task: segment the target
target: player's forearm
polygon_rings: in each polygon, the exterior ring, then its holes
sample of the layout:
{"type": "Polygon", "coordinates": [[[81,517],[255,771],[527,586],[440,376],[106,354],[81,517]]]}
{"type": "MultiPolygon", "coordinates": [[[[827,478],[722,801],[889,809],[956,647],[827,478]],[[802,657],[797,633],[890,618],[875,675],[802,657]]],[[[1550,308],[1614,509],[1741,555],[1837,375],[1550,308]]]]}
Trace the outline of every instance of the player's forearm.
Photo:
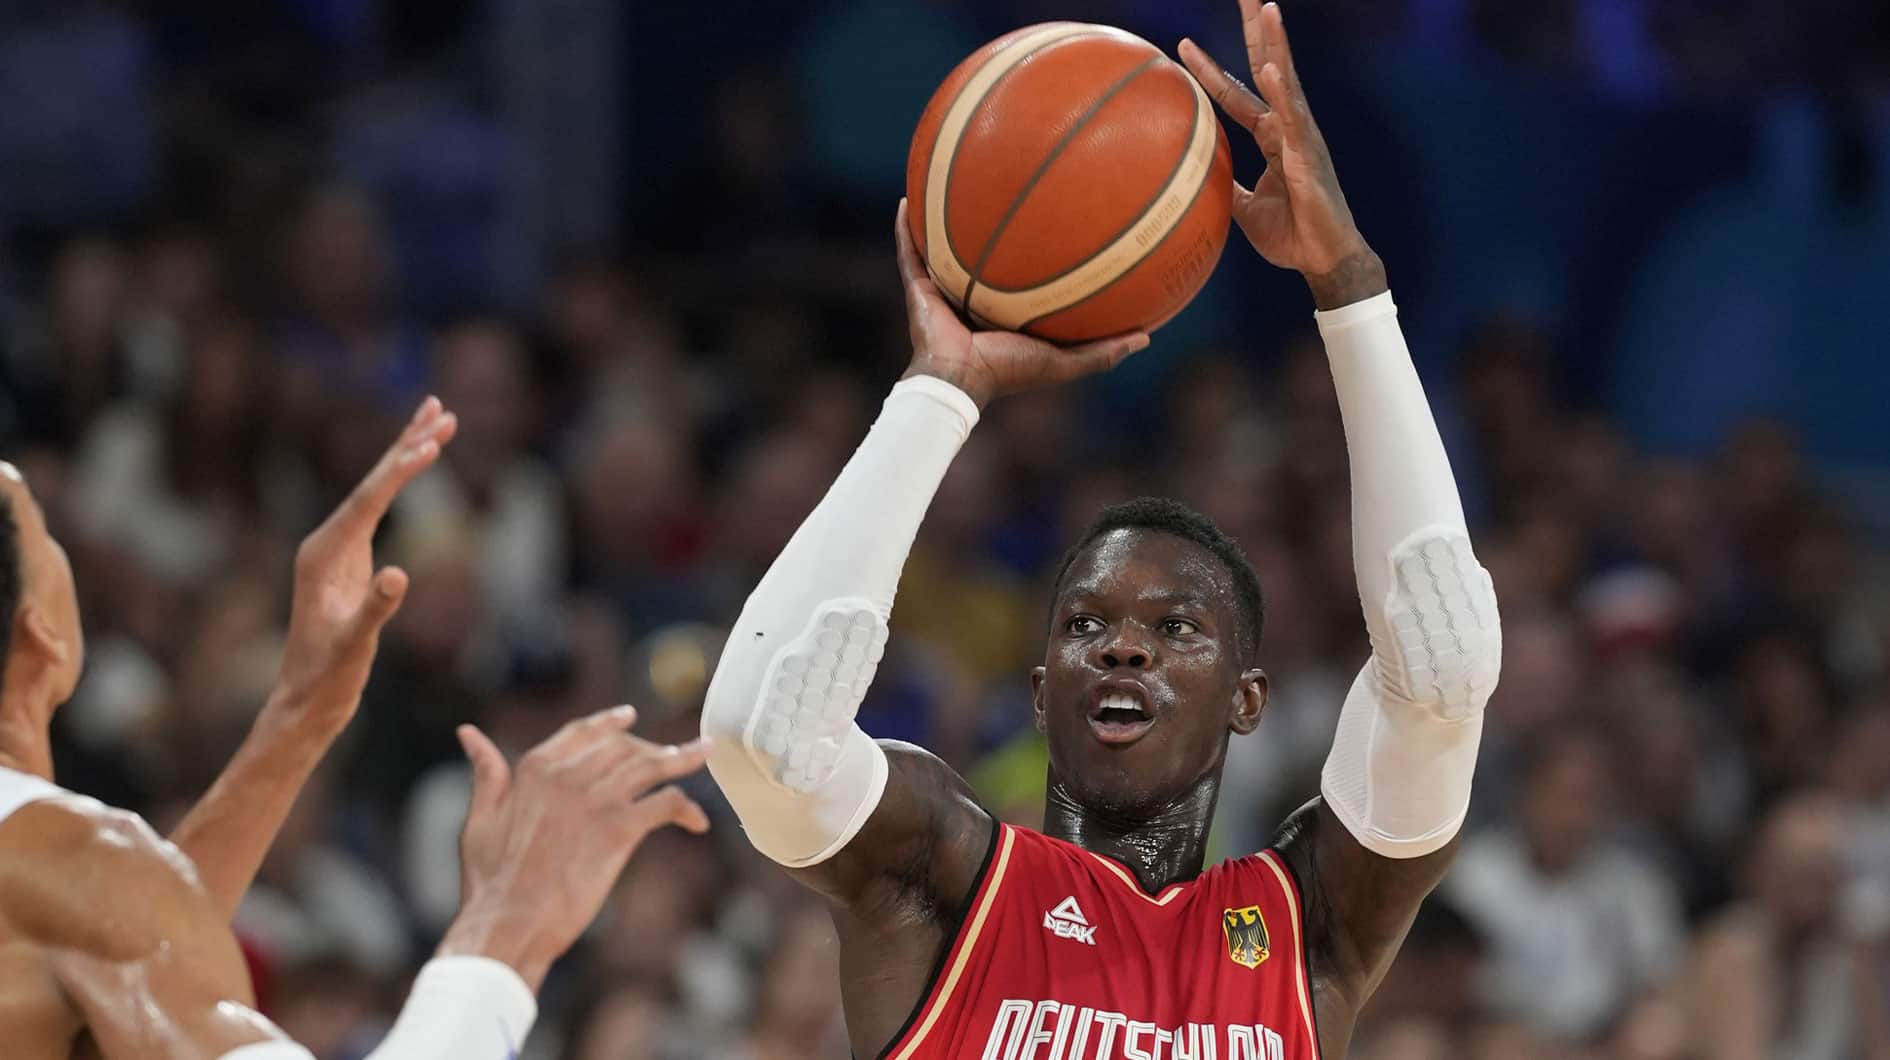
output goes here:
{"type": "Polygon", "coordinates": [[[306,712],[295,710],[280,690],[270,700],[230,762],[168,838],[192,860],[214,904],[226,917],[234,914],[306,782],[341,731],[309,720],[306,712]]]}
{"type": "Polygon", "coordinates": [[[1368,607],[1383,598],[1392,581],[1386,558],[1413,533],[1431,526],[1466,532],[1463,508],[1442,440],[1398,322],[1390,292],[1380,284],[1376,293],[1315,315],[1328,353],[1347,441],[1353,501],[1353,551],[1361,593],[1368,607]]]}
{"type": "Polygon", "coordinates": [[[964,392],[934,377],[906,378],[894,388],[869,435],[750,596],[729,637],[704,704],[703,734],[711,744],[709,766],[759,851],[788,865],[810,865],[829,857],[864,823],[882,793],[888,771],[883,754],[852,721],[880,658],[899,576],[925,512],[951,462],[979,417],[977,407],[964,392]]]}
{"type": "Polygon", "coordinates": [[[1387,291],[1316,316],[1326,344],[1344,422],[1352,478],[1353,550],[1362,605],[1374,654],[1348,696],[1321,786],[1327,803],[1365,847],[1388,857],[1417,857],[1440,849],[1456,834],[1466,810],[1481,730],[1482,709],[1495,685],[1500,663],[1500,628],[1491,582],[1472,552],[1460,499],[1444,448],[1387,291]]]}

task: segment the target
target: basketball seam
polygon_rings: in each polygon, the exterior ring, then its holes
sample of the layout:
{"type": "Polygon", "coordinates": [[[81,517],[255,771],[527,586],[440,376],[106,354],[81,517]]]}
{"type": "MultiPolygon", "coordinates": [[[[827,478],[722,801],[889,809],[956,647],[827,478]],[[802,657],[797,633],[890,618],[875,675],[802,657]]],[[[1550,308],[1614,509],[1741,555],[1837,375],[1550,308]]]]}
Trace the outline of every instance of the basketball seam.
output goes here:
{"type": "MultiPolygon", "coordinates": [[[[971,108],[970,113],[974,116],[992,94],[1015,74],[1032,57],[1047,48],[1084,35],[1083,34],[1063,37],[1053,37],[1038,44],[1019,56],[985,88],[971,108]]],[[[952,186],[956,171],[956,155],[964,137],[962,131],[950,147],[943,191],[944,201],[949,204],[952,186]]],[[[935,154],[942,146],[943,118],[955,108],[975,77],[975,73],[942,110],[940,128],[934,135],[932,150],[935,154]]],[[[948,223],[943,228],[944,249],[962,268],[965,264],[962,256],[958,254],[952,235],[951,227],[948,223]]],[[[968,300],[959,305],[960,311],[968,311],[968,300]]],[[[945,292],[949,301],[951,292],[945,292]]]]}
{"type": "MultiPolygon", "coordinates": [[[[1175,234],[1186,226],[1180,223],[1185,220],[1189,214],[1193,214],[1195,202],[1200,202],[1200,195],[1208,190],[1208,182],[1213,174],[1213,167],[1210,163],[1207,174],[1202,174],[1202,180],[1187,202],[1187,206],[1181,207],[1181,214],[1172,228],[1162,233],[1162,237],[1155,241],[1155,246],[1149,247],[1149,253],[1145,253],[1140,260],[1126,268],[1121,275],[1091,292],[1065,306],[1059,306],[1050,312],[1031,317],[1022,323],[1016,331],[1028,331],[1046,319],[1067,312],[1103,293],[1112,287],[1135,275],[1137,270],[1148,263],[1150,259],[1159,253],[1163,244],[1173,239],[1175,234]]],[[[1219,151],[1219,141],[1215,146],[1215,151],[1219,151]]],[[[1156,198],[1159,203],[1160,198],[1156,198]]]]}
{"type": "Polygon", "coordinates": [[[976,265],[968,270],[968,280],[961,304],[968,309],[972,295],[980,282],[980,276],[989,263],[1003,234],[1043,177],[1077,135],[1095,118],[1106,105],[1130,84],[1165,57],[1157,53],[1126,73],[1100,95],[1052,147],[1049,153],[1026,181],[989,237],[976,265]]]}
{"type": "MultiPolygon", "coordinates": [[[[1169,193],[1176,178],[1191,159],[1187,142],[1178,155],[1174,165],[1141,210],[1136,213],[1093,252],[1062,270],[1029,284],[1021,286],[1000,286],[988,283],[980,284],[990,291],[1009,294],[1028,292],[1056,282],[1087,265],[1097,257],[1111,250],[1117,242],[1134,229],[1169,193]]],[[[1197,106],[1189,130],[1189,142],[1203,119],[1197,106]]],[[[1147,253],[1151,256],[1175,229],[1171,228],[1147,253]]],[[[1104,290],[1122,280],[1120,276],[1095,290],[1104,290]]],[[[1200,191],[1198,186],[1188,204],[1189,208],[1198,200],[1200,191]]],[[[1176,228],[1187,217],[1185,208],[1177,218],[1176,228]]],[[[1205,186],[1207,176],[1213,172],[1210,164],[1201,186],[1205,186]]],[[[1058,309],[1043,314],[1036,320],[1063,310],[1058,309]]],[[[1211,150],[1218,150],[1218,142],[1209,145],[1211,150]]],[[[1093,292],[1072,305],[1092,297],[1093,292]]],[[[1123,276],[1135,270],[1133,265],[1123,276]]]]}

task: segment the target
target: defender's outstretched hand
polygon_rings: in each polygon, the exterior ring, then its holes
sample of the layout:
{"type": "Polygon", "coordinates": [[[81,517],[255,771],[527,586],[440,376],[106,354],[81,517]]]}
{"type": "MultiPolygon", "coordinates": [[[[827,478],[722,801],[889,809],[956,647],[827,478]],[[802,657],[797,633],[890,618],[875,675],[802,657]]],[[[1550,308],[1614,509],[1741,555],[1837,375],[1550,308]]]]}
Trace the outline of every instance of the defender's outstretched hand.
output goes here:
{"type": "Polygon", "coordinates": [[[1148,335],[1138,332],[1064,348],[1021,333],[1001,331],[971,331],[955,314],[930,277],[909,233],[906,199],[901,198],[896,217],[896,236],[899,266],[904,289],[914,356],[905,376],[930,375],[958,386],[983,409],[994,397],[1042,386],[1063,383],[1113,368],[1131,354],[1148,346],[1148,335]]]}
{"type": "Polygon", "coordinates": [[[1266,168],[1252,189],[1235,184],[1234,217],[1253,245],[1271,264],[1304,274],[1321,309],[1332,309],[1386,290],[1383,265],[1360,234],[1342,192],[1327,146],[1314,120],[1295,67],[1278,3],[1239,0],[1249,65],[1259,96],[1215,63],[1192,40],[1184,39],[1179,48],[1182,61],[1227,115],[1252,134],[1266,159],[1266,168]]]}
{"type": "Polygon", "coordinates": [[[346,725],[357,707],[376,651],[380,631],[397,610],[409,585],[406,573],[397,567],[373,568],[372,540],[379,524],[402,489],[434,462],[457,431],[457,417],[431,396],[423,402],[400,435],[340,506],[301,543],[296,556],[290,627],[276,688],[312,720],[339,728],[346,725]]]}
{"type": "Polygon", "coordinates": [[[397,568],[373,569],[372,537],[398,492],[435,461],[457,429],[457,419],[429,397],[383,456],[335,512],[303,541],[296,556],[289,631],[275,686],[244,743],[208,791],[169,837],[190,857],[215,904],[228,915],[236,909],[307,778],[357,710],[383,627],[399,606],[407,587],[407,575],[397,568]]]}
{"type": "Polygon", "coordinates": [[[694,772],[704,764],[707,750],[700,740],[681,746],[656,745],[628,733],[637,712],[622,705],[570,722],[511,767],[494,744],[473,726],[461,726],[457,733],[473,769],[474,784],[467,820],[461,835],[461,905],[441,947],[441,954],[478,954],[505,961],[536,993],[550,965],[571,946],[596,915],[632,853],[648,834],[671,823],[699,835],[710,827],[704,810],[670,782],[694,772]]]}

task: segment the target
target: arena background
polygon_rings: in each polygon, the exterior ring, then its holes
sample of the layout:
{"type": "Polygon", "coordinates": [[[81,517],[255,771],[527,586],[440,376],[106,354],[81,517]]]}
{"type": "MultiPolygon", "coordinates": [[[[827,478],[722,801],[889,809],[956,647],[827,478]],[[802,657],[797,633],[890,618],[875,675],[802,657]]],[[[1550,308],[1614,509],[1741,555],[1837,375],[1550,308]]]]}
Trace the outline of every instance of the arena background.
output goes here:
{"type": "MultiPolygon", "coordinates": [[[[382,550],[415,576],[352,731],[308,791],[238,918],[268,1012],[324,1058],[357,1058],[374,1039],[456,902],[455,832],[468,785],[450,728],[473,719],[517,751],[578,710],[630,699],[657,735],[686,736],[724,623],[858,439],[906,354],[889,234],[911,124],[942,74],[986,37],[1051,16],[1118,23],[1167,46],[1188,32],[1232,65],[1241,59],[1232,0],[624,2],[613,0],[6,0],[0,14],[0,453],[24,467],[74,558],[91,641],[87,678],[58,721],[61,780],[167,824],[200,792],[240,737],[274,675],[291,549],[429,391],[460,412],[462,436],[400,505],[382,550]]],[[[1361,1030],[1355,1058],[1881,1059],[1890,1055],[1890,605],[1884,547],[1889,526],[1890,8],[1863,0],[1303,0],[1286,10],[1310,93],[1361,226],[1384,256],[1503,604],[1507,644],[1463,859],[1424,914],[1361,1030]]],[[[945,483],[902,584],[892,649],[861,718],[869,732],[935,747],[1017,821],[1038,815],[1042,756],[1029,737],[1023,673],[1041,647],[1045,565],[1100,504],[1144,491],[1180,495],[1236,533],[1264,577],[1274,701],[1258,735],[1236,744],[1215,845],[1242,853],[1312,792],[1344,687],[1366,650],[1350,567],[1343,440],[1302,283],[1266,267],[1237,236],[1204,297],[1113,377],[997,404],[945,483]]],[[[724,808],[714,837],[652,840],[589,937],[549,981],[530,1058],[841,1058],[833,946],[823,911],[750,853],[724,808]]]]}

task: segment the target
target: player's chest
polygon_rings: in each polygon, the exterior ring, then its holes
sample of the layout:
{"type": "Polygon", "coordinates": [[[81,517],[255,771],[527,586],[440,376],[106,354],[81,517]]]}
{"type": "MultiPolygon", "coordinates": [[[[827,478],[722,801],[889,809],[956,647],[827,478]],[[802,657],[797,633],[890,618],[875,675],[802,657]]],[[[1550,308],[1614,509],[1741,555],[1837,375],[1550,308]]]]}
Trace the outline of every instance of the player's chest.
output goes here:
{"type": "Polygon", "coordinates": [[[1291,913],[1259,894],[1242,895],[1233,891],[1178,891],[1160,902],[1106,880],[1090,886],[1076,881],[1062,888],[1033,887],[1009,904],[987,951],[988,983],[999,988],[1054,983],[1058,999],[1108,1012],[1137,1009],[1169,1019],[1232,1020],[1265,1009],[1295,1010],[1301,981],[1296,925],[1286,922],[1291,913]]]}

